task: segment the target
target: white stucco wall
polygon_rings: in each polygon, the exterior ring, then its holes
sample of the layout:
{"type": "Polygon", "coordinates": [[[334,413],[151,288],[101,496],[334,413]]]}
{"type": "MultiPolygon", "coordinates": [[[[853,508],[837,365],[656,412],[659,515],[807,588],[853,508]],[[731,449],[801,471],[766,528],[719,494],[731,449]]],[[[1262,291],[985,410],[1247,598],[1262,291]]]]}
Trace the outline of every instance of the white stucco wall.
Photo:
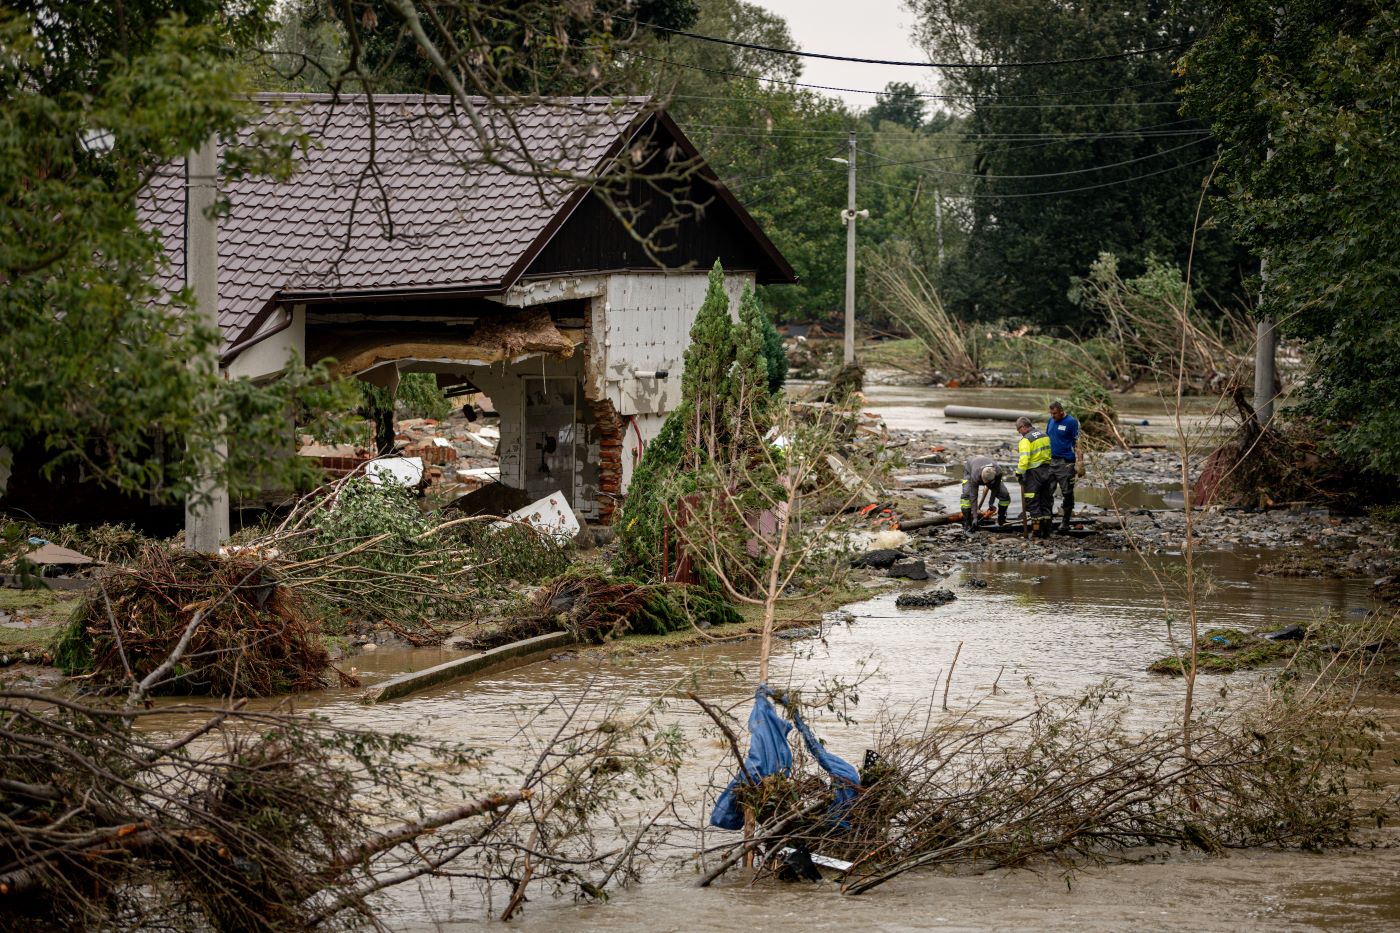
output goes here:
{"type": "MultiPolygon", "coordinates": [[[[669,413],[679,405],[685,351],[689,343],[689,332],[708,288],[707,273],[657,273],[624,273],[609,275],[605,295],[592,299],[589,372],[591,391],[610,400],[622,416],[669,413]],[[635,373],[667,370],[666,380],[639,376],[635,373]]],[[[754,284],[752,274],[726,274],[725,287],[731,302],[730,315],[737,319],[738,302],[744,286],[754,284]]]]}

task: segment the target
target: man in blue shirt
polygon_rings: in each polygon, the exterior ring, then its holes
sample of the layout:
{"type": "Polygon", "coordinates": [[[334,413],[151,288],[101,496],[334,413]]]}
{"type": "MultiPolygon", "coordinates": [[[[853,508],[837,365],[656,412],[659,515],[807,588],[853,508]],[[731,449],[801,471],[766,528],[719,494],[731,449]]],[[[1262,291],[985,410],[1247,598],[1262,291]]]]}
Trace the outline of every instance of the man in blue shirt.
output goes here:
{"type": "Polygon", "coordinates": [[[1045,504],[1048,519],[1056,490],[1062,495],[1062,513],[1061,532],[1069,532],[1071,525],[1071,516],[1074,505],[1074,492],[1077,464],[1077,442],[1080,432],[1079,422],[1074,416],[1067,414],[1061,402],[1056,400],[1050,403],[1046,432],[1050,439],[1051,462],[1050,467],[1051,480],[1044,493],[1048,500],[1045,504]]]}

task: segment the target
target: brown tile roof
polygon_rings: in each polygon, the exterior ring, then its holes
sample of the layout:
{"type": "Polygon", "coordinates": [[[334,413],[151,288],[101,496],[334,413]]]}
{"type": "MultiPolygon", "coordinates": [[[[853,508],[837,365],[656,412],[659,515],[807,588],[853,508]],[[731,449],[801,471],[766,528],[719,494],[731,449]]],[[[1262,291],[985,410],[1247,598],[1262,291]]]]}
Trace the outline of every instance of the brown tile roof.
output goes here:
{"type": "MultiPolygon", "coordinates": [[[[373,120],[365,99],[314,95],[265,95],[266,115],[259,125],[298,123],[317,141],[285,184],[262,178],[241,178],[223,183],[231,210],[220,226],[220,321],[229,345],[247,336],[278,297],[371,294],[382,291],[499,291],[514,283],[537,241],[548,238],[554,218],[573,204],[583,188],[569,180],[544,181],[527,170],[530,159],[570,173],[591,174],[626,143],[646,109],[645,99],[563,98],[511,109],[509,119],[478,101],[484,135],[448,97],[376,95],[373,120]],[[482,138],[492,140],[493,160],[483,151],[482,138]]],[[[147,223],[160,232],[170,261],[162,285],[173,290],[183,282],[183,165],[175,163],[159,174],[145,192],[140,206],[147,223]]]]}

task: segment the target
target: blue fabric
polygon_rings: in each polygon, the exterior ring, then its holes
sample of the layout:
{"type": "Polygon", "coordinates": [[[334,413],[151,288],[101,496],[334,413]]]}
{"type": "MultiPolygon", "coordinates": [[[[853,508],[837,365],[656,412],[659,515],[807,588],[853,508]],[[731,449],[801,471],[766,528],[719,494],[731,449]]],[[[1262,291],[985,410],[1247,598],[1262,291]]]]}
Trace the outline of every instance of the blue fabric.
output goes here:
{"type": "Polygon", "coordinates": [[[1075,460],[1075,446],[1080,433],[1080,426],[1078,420],[1072,415],[1066,413],[1063,419],[1057,422],[1053,417],[1047,420],[1046,432],[1050,439],[1052,458],[1075,460]]]}
{"type": "Polygon", "coordinates": [[[765,683],[759,686],[755,694],[755,702],[748,721],[750,744],[744,760],[745,769],[731,781],[716,802],[711,815],[711,825],[724,829],[737,830],[742,828],[744,822],[742,810],[735,799],[735,792],[745,778],[745,771],[756,782],[774,773],[790,773],[793,760],[787,738],[792,726],[780,717],[769,700],[771,692],[765,683]]]}
{"type": "Polygon", "coordinates": [[[796,727],[803,738],[807,748],[820,765],[833,779],[834,802],[828,810],[828,816],[834,822],[844,824],[845,818],[856,799],[860,785],[860,775],[856,768],[840,757],[830,752],[818,741],[809,728],[802,720],[800,713],[795,713],[796,727]]]}
{"type": "MultiPolygon", "coordinates": [[[[755,782],[775,773],[790,774],[793,762],[792,752],[787,740],[792,726],[779,715],[770,701],[771,693],[767,685],[760,685],[755,694],[755,702],[748,721],[750,744],[744,760],[745,769],[755,782]]],[[[820,765],[833,778],[834,802],[827,812],[832,822],[842,822],[856,798],[860,784],[859,771],[845,760],[825,749],[802,720],[800,714],[795,714],[796,726],[810,752],[820,765]]],[[[711,825],[724,829],[737,830],[743,827],[743,813],[735,798],[735,793],[745,778],[742,770],[729,784],[716,802],[710,818],[711,825]]]]}

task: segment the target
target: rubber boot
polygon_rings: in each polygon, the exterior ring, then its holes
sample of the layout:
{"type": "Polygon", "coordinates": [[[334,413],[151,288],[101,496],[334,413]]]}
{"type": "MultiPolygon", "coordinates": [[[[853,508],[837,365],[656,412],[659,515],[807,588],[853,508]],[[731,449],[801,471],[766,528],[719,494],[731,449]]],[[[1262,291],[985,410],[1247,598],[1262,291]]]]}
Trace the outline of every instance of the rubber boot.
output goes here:
{"type": "Polygon", "coordinates": [[[975,515],[969,511],[965,511],[962,520],[962,525],[965,532],[972,533],[975,531],[977,519],[975,515]]]}
{"type": "Polygon", "coordinates": [[[1005,527],[1007,522],[1006,521],[1008,506],[1004,506],[998,505],[997,510],[996,523],[998,527],[1005,527]]]}
{"type": "Polygon", "coordinates": [[[1048,539],[1051,533],[1053,520],[1051,517],[1045,517],[1038,521],[1038,525],[1037,534],[1040,539],[1048,539]]]}

